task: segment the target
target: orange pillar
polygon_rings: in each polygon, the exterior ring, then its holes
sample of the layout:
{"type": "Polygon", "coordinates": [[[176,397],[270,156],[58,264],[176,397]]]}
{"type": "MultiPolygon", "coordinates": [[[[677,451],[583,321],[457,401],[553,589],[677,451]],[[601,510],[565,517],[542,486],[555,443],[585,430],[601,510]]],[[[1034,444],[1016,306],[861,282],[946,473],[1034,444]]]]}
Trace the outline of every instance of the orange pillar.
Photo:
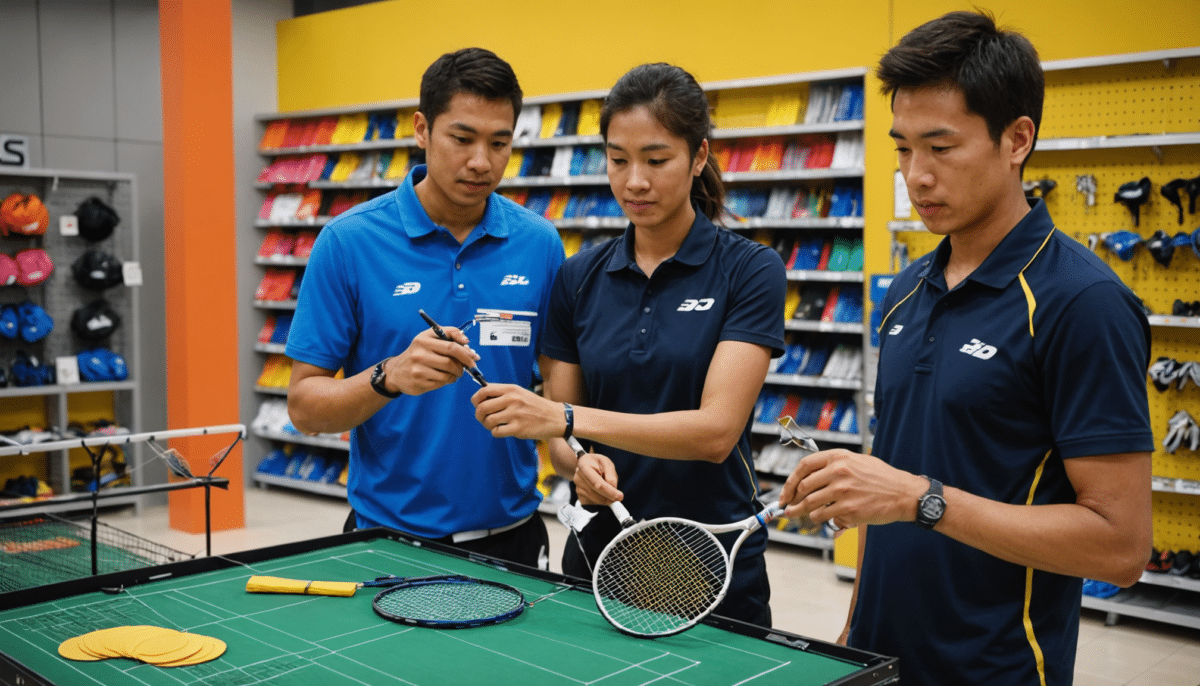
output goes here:
{"type": "MultiPolygon", "coordinates": [[[[168,429],[238,423],[240,414],[238,404],[235,196],[233,140],[232,23],[231,0],[159,0],[162,81],[165,255],[168,429]]],[[[230,478],[230,490],[212,489],[212,526],[215,531],[244,526],[243,468],[240,448],[234,450],[215,475],[230,478]]],[[[205,520],[203,488],[170,493],[170,527],[193,533],[204,532],[205,520]]],[[[186,438],[175,444],[197,474],[209,472],[208,458],[228,444],[232,436],[186,438]]]]}

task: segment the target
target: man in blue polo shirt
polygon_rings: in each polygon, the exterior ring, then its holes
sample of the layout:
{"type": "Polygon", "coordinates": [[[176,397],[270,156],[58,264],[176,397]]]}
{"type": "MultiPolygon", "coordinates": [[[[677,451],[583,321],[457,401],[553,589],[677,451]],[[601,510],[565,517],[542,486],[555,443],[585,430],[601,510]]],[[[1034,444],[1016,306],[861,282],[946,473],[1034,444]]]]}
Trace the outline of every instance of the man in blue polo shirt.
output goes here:
{"type": "Polygon", "coordinates": [[[511,66],[489,51],[472,47],[442,56],[424,73],[415,123],[415,142],[426,151],[426,164],[414,167],[399,188],[344,213],[321,230],[309,260],[286,350],[295,361],[288,395],[290,419],[303,432],[342,432],[352,428],[348,496],[353,509],[348,527],[386,526],[532,566],[545,563],[548,553],[547,531],[536,511],[541,498],[535,486],[539,460],[532,440],[495,439],[471,417],[474,381],[457,382],[465,368],[476,364],[489,380],[528,386],[533,380],[536,346],[553,279],[565,255],[559,238],[551,223],[493,192],[507,164],[522,93],[511,66]],[[418,314],[426,311],[454,340],[440,340],[418,314]]]}
{"type": "Polygon", "coordinates": [[[998,30],[990,15],[957,11],[914,29],[881,59],[877,72],[892,102],[894,138],[910,198],[930,231],[947,238],[895,278],[885,299],[875,403],[878,422],[872,457],[838,450],[808,455],[789,478],[781,498],[791,512],[860,529],[859,570],[843,642],[898,658],[904,684],[1071,684],[1078,632],[1082,576],[1129,587],[1139,578],[1151,545],[1150,455],[1153,448],[1144,376],[1149,356],[1149,327],[1138,300],[1099,259],[1054,226],[1041,200],[1026,201],[1019,181],[1039,127],[1045,83],[1035,49],[1022,35],[998,30]]]}

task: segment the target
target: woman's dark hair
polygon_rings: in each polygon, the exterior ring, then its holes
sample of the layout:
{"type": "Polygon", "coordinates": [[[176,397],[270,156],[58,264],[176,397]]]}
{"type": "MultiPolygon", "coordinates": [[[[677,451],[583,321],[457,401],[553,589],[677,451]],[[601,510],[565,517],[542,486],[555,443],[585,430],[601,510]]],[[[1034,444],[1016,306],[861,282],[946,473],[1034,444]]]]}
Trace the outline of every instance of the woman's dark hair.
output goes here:
{"type": "Polygon", "coordinates": [[[897,90],[943,85],[954,86],[962,92],[968,111],[984,118],[991,138],[997,145],[1006,127],[1021,116],[1028,116],[1033,120],[1035,144],[1042,114],[1044,97],[1044,75],[1036,50],[1029,40],[1019,33],[997,29],[993,16],[982,12],[959,11],[950,13],[913,29],[881,58],[875,73],[882,83],[881,92],[894,98],[897,90]]]}
{"type": "MultiPolygon", "coordinates": [[[[711,139],[712,125],[707,97],[693,76],[681,68],[664,63],[653,63],[635,67],[620,78],[605,98],[600,117],[600,131],[605,140],[612,116],[639,107],[645,107],[664,128],[687,142],[689,152],[693,159],[705,139],[711,139]]],[[[692,179],[691,199],[710,220],[717,220],[723,208],[724,189],[715,155],[710,152],[706,165],[699,176],[692,179]]]]}
{"type": "Polygon", "coordinates": [[[480,48],[464,48],[452,53],[444,54],[432,63],[423,74],[420,87],[418,110],[423,114],[431,129],[436,118],[447,110],[451,99],[456,93],[465,92],[491,100],[506,100],[512,103],[514,123],[522,107],[523,94],[515,73],[510,65],[491,51],[480,48]]]}

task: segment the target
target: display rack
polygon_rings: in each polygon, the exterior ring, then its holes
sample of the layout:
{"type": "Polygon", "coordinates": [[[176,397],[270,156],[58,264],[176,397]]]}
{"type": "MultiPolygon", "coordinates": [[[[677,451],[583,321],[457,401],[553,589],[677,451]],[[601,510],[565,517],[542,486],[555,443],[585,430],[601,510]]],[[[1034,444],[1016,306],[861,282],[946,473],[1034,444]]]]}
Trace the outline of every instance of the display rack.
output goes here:
{"type": "MultiPolygon", "coordinates": [[[[813,237],[862,246],[862,92],[866,69],[856,68],[704,84],[714,113],[713,153],[725,162],[723,175],[733,213],[723,223],[777,249],[803,237],[813,237]],[[799,200],[781,212],[783,198],[804,197],[811,205],[798,210],[799,200]],[[772,212],[767,213],[766,198],[773,191],[779,196],[772,212]]],[[[258,116],[263,135],[279,144],[259,149],[268,166],[255,186],[267,194],[321,192],[321,205],[301,220],[265,211],[255,225],[267,231],[319,230],[329,219],[330,194],[359,192],[358,201],[396,187],[421,154],[406,124],[418,101],[401,100],[360,106],[258,116]],[[356,126],[354,133],[395,128],[391,139],[351,141],[342,136],[356,126]],[[316,132],[320,126],[333,127],[327,143],[316,132]],[[397,168],[397,159],[407,160],[402,170],[397,168]],[[306,144],[306,131],[316,137],[306,144]]],[[[529,97],[518,120],[512,160],[500,184],[500,192],[549,218],[561,232],[569,255],[585,245],[623,232],[628,222],[610,196],[598,125],[599,105],[607,90],[529,97]],[[589,202],[591,211],[569,211],[589,202]]],[[[819,373],[770,375],[766,387],[789,392],[822,394],[852,402],[857,425],[861,425],[861,368],[856,380],[827,379],[819,373]]],[[[789,337],[820,337],[861,348],[865,330],[860,316],[852,321],[790,320],[785,327],[789,337]]],[[[863,272],[858,269],[789,269],[786,275],[793,290],[807,284],[862,292],[863,272]]],[[[272,447],[284,444],[303,445],[343,456],[348,443],[298,437],[289,432],[255,431],[253,436],[272,447]]],[[[338,495],[345,490],[272,475],[256,475],[256,483],[338,495]]],[[[256,257],[253,263],[261,269],[303,269],[307,261],[286,256],[256,257]]],[[[829,550],[830,539],[773,531],[776,540],[829,550]]],[[[814,435],[833,444],[862,446],[858,433],[814,430],[814,435]]],[[[254,301],[263,318],[296,308],[294,299],[254,301]]],[[[755,448],[779,435],[770,423],[753,424],[755,448]]],[[[282,343],[256,343],[254,348],[265,356],[282,352],[282,343]]],[[[255,386],[255,392],[265,399],[286,394],[286,389],[255,386]]],[[[562,504],[546,500],[542,511],[553,512],[562,504]]],[[[761,474],[765,483],[780,475],[761,474]]]]}
{"type": "MultiPolygon", "coordinates": [[[[1054,179],[1058,185],[1043,198],[1057,226],[1085,245],[1092,239],[1098,254],[1142,300],[1152,313],[1148,317],[1152,330],[1151,360],[1164,356],[1180,360],[1200,360],[1200,317],[1173,316],[1172,301],[1200,298],[1200,257],[1189,247],[1178,247],[1168,267],[1158,263],[1139,245],[1128,262],[1105,248],[1101,236],[1119,230],[1133,231],[1145,239],[1159,229],[1172,236],[1181,231],[1191,233],[1200,222],[1200,215],[1187,212],[1188,196],[1183,197],[1183,223],[1178,222],[1178,211],[1158,191],[1164,182],[1200,176],[1200,112],[1193,106],[1200,93],[1200,48],[1045,62],[1047,92],[1040,138],[1025,170],[1025,180],[1054,179]],[[1140,208],[1140,222],[1136,227],[1129,212],[1113,198],[1121,183],[1145,177],[1152,179],[1151,200],[1140,208]],[[1095,205],[1088,204],[1086,195],[1075,188],[1080,175],[1091,175],[1096,179],[1095,205]]],[[[1151,422],[1157,442],[1153,456],[1154,548],[1200,552],[1200,456],[1182,447],[1171,455],[1161,446],[1169,417],[1179,410],[1200,408],[1200,389],[1193,387],[1159,392],[1148,382],[1151,422]]],[[[1106,599],[1083,596],[1083,607],[1104,612],[1109,623],[1131,616],[1200,629],[1200,581],[1147,571],[1136,585],[1106,599]]],[[[940,237],[927,233],[920,221],[899,220],[887,223],[894,247],[904,243],[914,258],[933,248],[940,237]]]]}
{"type": "MultiPolygon", "coordinates": [[[[102,381],[17,387],[10,376],[8,387],[0,388],[0,402],[16,409],[20,416],[39,415],[41,426],[65,436],[80,407],[88,408],[95,403],[84,402],[80,395],[99,392],[112,394],[112,421],[134,432],[141,426],[141,361],[139,347],[139,288],[118,285],[101,292],[83,289],[72,277],[71,264],[88,249],[98,249],[126,263],[138,263],[137,183],[133,174],[40,169],[5,169],[0,172],[0,200],[15,191],[37,194],[48,210],[49,224],[44,236],[0,238],[0,249],[9,254],[24,248],[40,247],[50,255],[55,270],[42,284],[26,287],[15,285],[0,288],[0,304],[13,304],[28,300],[42,306],[55,322],[49,336],[35,343],[0,338],[0,362],[7,370],[17,349],[32,353],[44,364],[54,367],[56,358],[73,356],[98,344],[83,341],[70,330],[72,312],[102,296],[122,321],[110,338],[101,344],[124,357],[129,376],[121,381],[102,381]],[[62,217],[73,216],[80,203],[90,196],[97,196],[115,210],[121,219],[111,236],[93,244],[76,235],[65,235],[59,224],[62,217]],[[36,408],[16,398],[41,398],[42,408],[36,408]]],[[[40,471],[56,494],[72,493],[72,467],[87,464],[86,456],[63,448],[33,459],[45,461],[40,471]]],[[[125,456],[133,486],[141,485],[142,474],[140,446],[133,446],[125,456]]],[[[54,513],[80,509],[78,503],[47,503],[42,511],[54,513]]],[[[138,494],[114,499],[112,504],[133,505],[140,511],[142,499],[138,494]]],[[[21,426],[3,426],[3,430],[16,430],[21,426]]]]}

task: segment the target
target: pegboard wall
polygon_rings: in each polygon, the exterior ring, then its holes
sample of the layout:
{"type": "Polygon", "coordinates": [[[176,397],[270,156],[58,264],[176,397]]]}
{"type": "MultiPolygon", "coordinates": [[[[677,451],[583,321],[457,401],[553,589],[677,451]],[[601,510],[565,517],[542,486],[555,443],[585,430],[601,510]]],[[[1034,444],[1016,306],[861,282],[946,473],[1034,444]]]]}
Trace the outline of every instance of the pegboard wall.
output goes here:
{"type": "MultiPolygon", "coordinates": [[[[1145,240],[1159,230],[1172,237],[1181,232],[1191,234],[1200,228],[1200,211],[1189,213],[1189,196],[1181,191],[1182,211],[1161,194],[1161,187],[1172,180],[1200,178],[1200,144],[1066,150],[1034,149],[1023,175],[1027,182],[1051,179],[1058,185],[1043,197],[1057,228],[1087,246],[1090,238],[1121,230],[1136,232],[1145,240]],[[1114,197],[1120,185],[1145,177],[1151,179],[1150,201],[1140,206],[1137,226],[1130,211],[1114,197]],[[1076,188],[1079,176],[1095,177],[1094,205],[1076,188]]],[[[1200,57],[1046,72],[1046,104],[1038,140],[1200,132],[1200,57]]],[[[1200,255],[1189,246],[1177,247],[1167,265],[1160,264],[1144,246],[1136,246],[1130,259],[1124,261],[1097,241],[1095,251],[1155,314],[1171,315],[1175,301],[1200,301],[1200,255]]],[[[1152,463],[1154,476],[1200,482],[1200,453],[1182,447],[1169,454],[1162,446],[1170,417],[1183,408],[1200,421],[1200,389],[1191,383],[1159,392],[1148,382],[1149,404],[1156,445],[1152,463]]],[[[1154,493],[1154,546],[1159,549],[1200,551],[1200,494],[1154,493]]],[[[1200,361],[1200,328],[1154,326],[1151,358],[1168,357],[1181,361],[1200,361]]],[[[934,249],[941,238],[925,232],[904,232],[896,234],[913,259],[934,249]]]]}
{"type": "MultiPolygon", "coordinates": [[[[0,173],[0,200],[15,192],[36,194],[47,207],[50,224],[43,236],[0,238],[0,251],[12,255],[25,248],[42,248],[48,253],[54,266],[51,276],[41,284],[27,287],[18,285],[0,286],[0,306],[30,301],[44,308],[54,322],[50,335],[33,343],[0,337],[0,363],[9,377],[9,387],[13,386],[10,369],[18,350],[31,354],[42,363],[53,366],[57,356],[73,356],[98,344],[125,356],[133,374],[129,328],[136,317],[130,288],[118,285],[101,293],[81,287],[72,276],[71,264],[90,248],[114,255],[122,262],[134,259],[133,186],[129,179],[74,179],[67,173],[61,176],[29,176],[0,173]],[[109,238],[92,244],[77,236],[62,236],[59,217],[74,214],[80,203],[90,196],[98,197],[115,209],[122,220],[109,238]],[[103,297],[121,319],[121,324],[107,341],[97,344],[80,339],[70,327],[73,311],[103,297]]],[[[132,394],[87,393],[81,391],[68,396],[67,417],[58,416],[58,395],[14,395],[0,387],[0,432],[11,432],[27,427],[63,429],[71,421],[88,422],[102,417],[128,426],[132,413],[132,394]]],[[[47,481],[58,491],[62,478],[54,473],[54,463],[41,455],[10,457],[0,461],[0,481],[19,475],[34,475],[47,481]]]]}

